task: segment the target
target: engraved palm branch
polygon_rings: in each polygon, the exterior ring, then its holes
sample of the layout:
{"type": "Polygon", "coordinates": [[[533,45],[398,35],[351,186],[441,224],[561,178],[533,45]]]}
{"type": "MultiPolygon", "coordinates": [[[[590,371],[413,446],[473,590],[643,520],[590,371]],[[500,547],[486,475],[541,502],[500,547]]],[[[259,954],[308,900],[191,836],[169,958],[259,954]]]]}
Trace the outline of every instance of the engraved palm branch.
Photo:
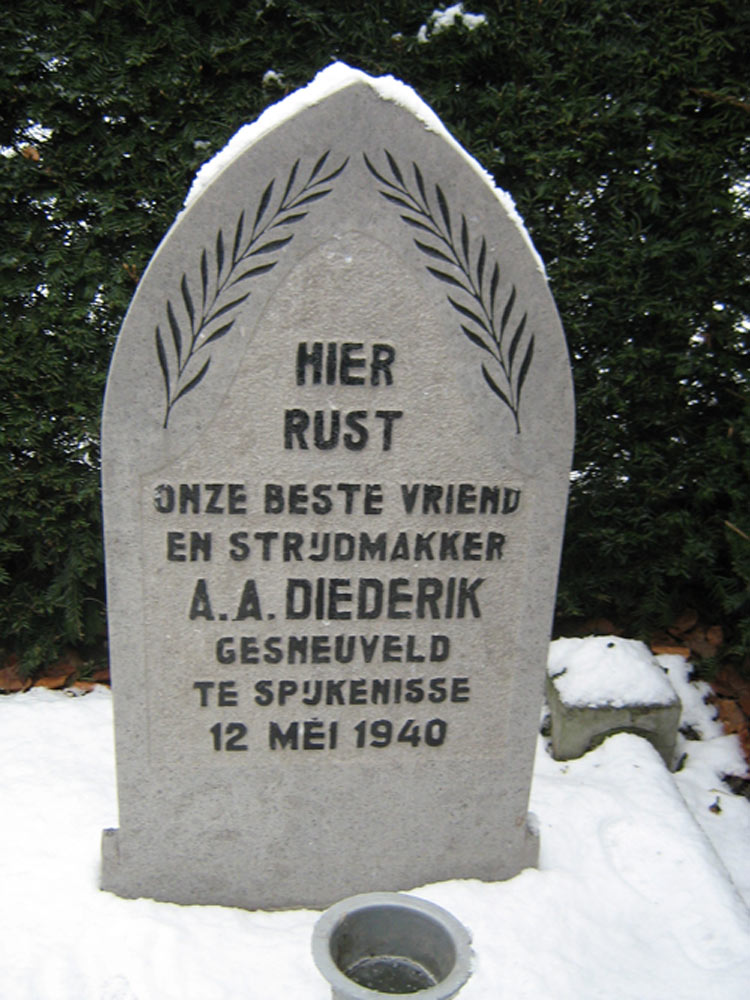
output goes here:
{"type": "Polygon", "coordinates": [[[295,233],[288,230],[305,218],[311,205],[331,193],[332,187],[328,185],[343,172],[348,162],[348,157],[332,171],[323,174],[330,149],[317,160],[305,182],[298,180],[300,158],[290,169],[283,192],[273,209],[275,178],[267,184],[258,202],[252,224],[248,228],[244,209],[235,224],[231,250],[220,227],[211,250],[202,248],[192,286],[186,272],[182,274],[179,298],[167,299],[165,308],[167,336],[163,336],[159,324],[155,329],[156,352],[163,379],[165,398],[163,427],[167,429],[172,411],[177,402],[202,382],[209,370],[212,357],[202,352],[228,334],[234,325],[237,311],[249,296],[251,291],[243,291],[247,282],[270,272],[278,262],[278,254],[291,242],[295,233]]]}
{"type": "Polygon", "coordinates": [[[522,391],[534,354],[534,336],[527,333],[527,312],[511,324],[511,317],[516,306],[516,288],[513,284],[501,310],[499,300],[500,268],[497,260],[488,260],[486,237],[482,236],[478,251],[476,239],[472,240],[465,215],[460,215],[460,226],[456,226],[444,193],[439,184],[434,185],[434,208],[430,201],[422,170],[412,161],[413,181],[411,187],[392,154],[384,149],[391,179],[377,169],[363,152],[366,167],[381,185],[379,192],[385,199],[400,208],[402,221],[420,233],[414,244],[431,263],[425,265],[429,273],[453,290],[447,297],[450,304],[461,317],[460,328],[469,341],[489,356],[481,366],[484,379],[491,390],[511,412],[515,420],[516,433],[520,433],[519,411],[522,391]]]}

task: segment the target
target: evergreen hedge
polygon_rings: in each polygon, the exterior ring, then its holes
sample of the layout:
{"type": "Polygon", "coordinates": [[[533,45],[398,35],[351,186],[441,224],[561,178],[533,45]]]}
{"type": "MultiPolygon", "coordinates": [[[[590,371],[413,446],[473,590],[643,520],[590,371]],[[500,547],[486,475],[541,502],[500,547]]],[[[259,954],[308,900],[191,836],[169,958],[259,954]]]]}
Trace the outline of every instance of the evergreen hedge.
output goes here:
{"type": "Polygon", "coordinates": [[[486,14],[486,22],[471,30],[461,20],[418,41],[434,3],[201,0],[16,0],[0,21],[0,195],[4,224],[1,266],[0,414],[3,446],[0,467],[0,645],[31,672],[70,645],[85,650],[102,640],[104,613],[98,484],[98,440],[101,397],[114,338],[140,274],[182,203],[194,172],[243,124],[337,57],[374,75],[390,73],[412,85],[514,198],[543,257],[568,336],[576,383],[578,422],[575,469],[558,603],[563,618],[608,615],[634,634],[645,633],[690,606],[725,626],[728,654],[750,654],[750,421],[748,379],[750,192],[750,97],[746,86],[750,7],[735,0],[560,0],[465,3],[466,12],[486,14]]]}

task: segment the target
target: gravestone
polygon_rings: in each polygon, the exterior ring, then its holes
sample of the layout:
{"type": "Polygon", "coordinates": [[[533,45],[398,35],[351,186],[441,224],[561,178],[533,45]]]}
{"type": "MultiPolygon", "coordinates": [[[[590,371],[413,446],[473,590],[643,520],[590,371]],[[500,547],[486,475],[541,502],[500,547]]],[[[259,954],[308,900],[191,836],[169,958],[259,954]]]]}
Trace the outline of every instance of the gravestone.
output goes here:
{"type": "Polygon", "coordinates": [[[356,892],[402,889],[449,878],[503,879],[536,862],[538,841],[526,815],[563,525],[572,445],[572,386],[564,338],[541,264],[511,204],[410,89],[389,78],[376,80],[337,64],[267,113],[239,138],[172,227],[141,281],[118,340],[107,385],[103,429],[103,493],[120,827],[104,832],[102,887],[124,896],[258,908],[319,907],[356,892]]]}

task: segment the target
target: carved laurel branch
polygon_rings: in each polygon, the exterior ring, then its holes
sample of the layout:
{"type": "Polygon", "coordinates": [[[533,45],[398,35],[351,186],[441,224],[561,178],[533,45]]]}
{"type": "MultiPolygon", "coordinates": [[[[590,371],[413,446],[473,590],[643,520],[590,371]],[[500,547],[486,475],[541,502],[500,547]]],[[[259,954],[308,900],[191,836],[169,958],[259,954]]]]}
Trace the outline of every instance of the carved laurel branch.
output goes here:
{"type": "Polygon", "coordinates": [[[424,265],[431,275],[457,291],[447,295],[448,301],[461,318],[460,328],[469,341],[489,355],[486,363],[482,363],[482,374],[489,388],[508,408],[514,417],[516,433],[520,433],[519,413],[522,390],[533,359],[535,337],[526,333],[527,311],[512,325],[511,319],[516,303],[516,287],[512,286],[501,312],[497,294],[500,281],[500,268],[497,260],[488,261],[487,240],[483,235],[477,252],[464,215],[460,216],[460,226],[456,226],[445,196],[439,184],[434,185],[434,208],[430,202],[422,171],[413,161],[414,188],[410,187],[394,157],[384,149],[392,180],[379,172],[363,152],[363,157],[368,170],[380,184],[379,194],[402,210],[401,220],[420,233],[421,238],[414,238],[415,246],[433,263],[424,265]]]}
{"type": "Polygon", "coordinates": [[[230,253],[221,227],[218,231],[212,251],[202,248],[199,261],[199,279],[191,284],[186,273],[181,274],[180,297],[166,301],[166,327],[170,336],[163,336],[159,325],[155,329],[156,352],[163,379],[165,395],[164,428],[168,427],[170,416],[176,403],[202,382],[209,370],[211,359],[209,354],[201,364],[202,352],[228,334],[234,325],[237,311],[249,296],[251,291],[241,292],[247,282],[271,271],[278,262],[278,254],[293,240],[294,232],[287,231],[306,217],[310,205],[331,193],[330,183],[342,173],[348,164],[348,157],[330,173],[322,174],[329,155],[330,149],[318,159],[304,184],[298,183],[299,159],[293,164],[275,209],[271,210],[274,197],[275,177],[267,184],[258,202],[251,228],[247,231],[244,209],[240,214],[235,226],[230,253]]]}

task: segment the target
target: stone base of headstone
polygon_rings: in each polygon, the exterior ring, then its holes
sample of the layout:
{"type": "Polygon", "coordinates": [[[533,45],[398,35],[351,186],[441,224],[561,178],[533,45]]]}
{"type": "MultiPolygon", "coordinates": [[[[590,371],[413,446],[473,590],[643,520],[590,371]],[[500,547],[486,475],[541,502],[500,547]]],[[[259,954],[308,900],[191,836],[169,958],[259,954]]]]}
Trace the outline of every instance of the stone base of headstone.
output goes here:
{"type": "Polygon", "coordinates": [[[566,702],[558,689],[554,678],[547,677],[547,695],[550,712],[552,753],[555,759],[562,760],[578,758],[603,741],[607,736],[620,732],[631,732],[646,738],[660,754],[669,768],[673,767],[675,746],[681,710],[681,704],[676,694],[673,701],[666,703],[613,705],[609,704],[573,705],[566,702]]]}
{"type": "MultiPolygon", "coordinates": [[[[456,803],[455,816],[449,818],[450,804],[442,802],[444,824],[441,830],[436,809],[426,824],[417,812],[411,827],[380,834],[381,848],[377,855],[368,852],[365,831],[374,822],[382,832],[386,826],[383,810],[377,810],[364,821],[354,813],[342,819],[337,840],[328,822],[322,822],[320,831],[309,831],[305,852],[295,857],[271,857],[268,851],[261,875],[253,842],[237,843],[229,861],[217,842],[191,836],[191,830],[172,823],[167,840],[154,839],[148,830],[104,829],[102,839],[100,888],[124,898],[146,898],[181,904],[220,905],[251,909],[324,908],[343,898],[365,892],[411,890],[421,885],[445,880],[448,869],[451,877],[495,882],[512,878],[522,870],[538,866],[539,838],[535,814],[515,822],[513,832],[497,835],[501,822],[500,812],[487,802],[485,823],[469,829],[462,825],[459,814],[468,807],[456,803]],[[423,850],[418,859],[408,846],[419,836],[423,850]],[[348,862],[345,867],[336,860],[346,854],[348,862]]],[[[330,818],[330,803],[326,803],[326,818],[330,818]]]]}

